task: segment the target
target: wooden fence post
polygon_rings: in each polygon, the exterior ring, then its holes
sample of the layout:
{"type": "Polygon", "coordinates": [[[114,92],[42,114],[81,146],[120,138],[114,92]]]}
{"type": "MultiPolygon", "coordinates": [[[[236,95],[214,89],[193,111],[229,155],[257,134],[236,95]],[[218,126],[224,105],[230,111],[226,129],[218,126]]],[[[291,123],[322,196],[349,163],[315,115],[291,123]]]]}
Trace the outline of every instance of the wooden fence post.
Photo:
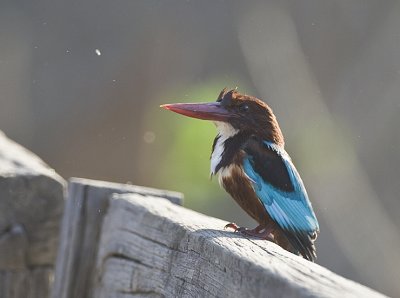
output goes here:
{"type": "Polygon", "coordinates": [[[103,218],[107,211],[110,198],[113,193],[133,193],[140,194],[144,196],[159,197],[165,198],[177,204],[181,204],[183,198],[180,193],[159,190],[131,185],[126,185],[114,183],[90,180],[84,179],[72,178],[69,184],[66,206],[62,223],[61,238],[56,267],[55,279],[52,298],[82,298],[91,297],[91,292],[94,274],[94,267],[98,250],[98,243],[102,227],[103,218]]]}
{"type": "Polygon", "coordinates": [[[152,195],[138,189],[132,193],[124,186],[84,180],[74,180],[70,186],[69,199],[64,219],[61,245],[56,274],[56,285],[53,297],[71,298],[88,297],[110,298],[157,297],[382,297],[383,295],[361,285],[337,275],[322,267],[287,252],[271,242],[244,237],[239,234],[223,230],[225,221],[203,215],[159,198],[164,196],[176,201],[175,195],[170,195],[152,190],[152,195]]]}
{"type": "Polygon", "coordinates": [[[60,222],[64,205],[64,189],[65,181],[36,156],[16,143],[10,140],[0,131],[0,298],[46,298],[50,296],[51,282],[53,280],[54,266],[58,245],[60,222]]]}

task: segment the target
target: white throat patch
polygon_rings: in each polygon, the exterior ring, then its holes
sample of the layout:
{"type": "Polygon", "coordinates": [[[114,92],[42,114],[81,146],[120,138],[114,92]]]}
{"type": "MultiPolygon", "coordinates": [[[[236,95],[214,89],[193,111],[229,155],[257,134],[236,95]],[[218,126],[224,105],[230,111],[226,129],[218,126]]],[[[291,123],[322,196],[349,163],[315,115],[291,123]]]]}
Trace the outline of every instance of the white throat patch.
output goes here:
{"type": "Polygon", "coordinates": [[[220,162],[225,148],[224,144],[226,140],[237,134],[239,132],[233,126],[228,123],[224,122],[215,121],[214,123],[216,126],[218,133],[219,138],[218,138],[211,156],[211,174],[216,175],[215,170],[218,165],[220,162]]]}

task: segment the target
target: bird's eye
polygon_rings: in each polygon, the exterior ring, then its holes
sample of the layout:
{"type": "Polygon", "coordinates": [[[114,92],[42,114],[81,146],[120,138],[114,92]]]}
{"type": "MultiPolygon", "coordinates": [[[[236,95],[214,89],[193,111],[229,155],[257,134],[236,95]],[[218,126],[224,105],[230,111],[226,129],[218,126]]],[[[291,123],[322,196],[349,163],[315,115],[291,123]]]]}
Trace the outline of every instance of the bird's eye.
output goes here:
{"type": "Polygon", "coordinates": [[[247,112],[249,110],[249,106],[247,104],[243,104],[239,106],[239,110],[242,112],[247,112]]]}

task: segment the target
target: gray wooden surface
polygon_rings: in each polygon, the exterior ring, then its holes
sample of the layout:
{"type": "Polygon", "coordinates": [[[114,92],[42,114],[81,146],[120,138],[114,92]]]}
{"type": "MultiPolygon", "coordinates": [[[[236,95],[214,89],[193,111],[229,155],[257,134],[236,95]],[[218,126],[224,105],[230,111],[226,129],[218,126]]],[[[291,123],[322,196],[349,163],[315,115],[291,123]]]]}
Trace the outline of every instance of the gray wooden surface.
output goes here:
{"type": "Polygon", "coordinates": [[[279,297],[381,297],[382,295],[366,287],[337,275],[324,268],[285,251],[275,244],[263,240],[247,239],[236,233],[223,230],[225,221],[209,217],[170,203],[166,200],[160,200],[135,194],[114,195],[104,220],[100,240],[95,272],[96,278],[94,297],[106,298],[115,297],[279,297]]]}
{"type": "Polygon", "coordinates": [[[89,180],[73,179],[70,184],[67,204],[64,216],[53,298],[66,298],[97,297],[101,298],[162,297],[381,297],[382,295],[368,288],[339,276],[324,268],[287,252],[273,243],[262,240],[244,238],[239,234],[222,230],[227,222],[194,212],[171,202],[181,201],[179,194],[89,180]]]}
{"type": "Polygon", "coordinates": [[[58,244],[60,223],[64,205],[64,189],[65,181],[35,155],[9,139],[0,130],[0,298],[34,297],[43,298],[49,297],[49,293],[58,244]]]}
{"type": "Polygon", "coordinates": [[[182,204],[183,196],[179,193],[154,189],[150,188],[77,178],[72,178],[69,183],[67,200],[62,224],[60,245],[58,255],[54,285],[52,298],[82,298],[91,297],[91,291],[94,278],[94,266],[98,250],[98,243],[101,231],[103,218],[107,211],[110,198],[113,193],[134,193],[143,195],[144,197],[163,198],[167,199],[176,204],[182,204]]]}

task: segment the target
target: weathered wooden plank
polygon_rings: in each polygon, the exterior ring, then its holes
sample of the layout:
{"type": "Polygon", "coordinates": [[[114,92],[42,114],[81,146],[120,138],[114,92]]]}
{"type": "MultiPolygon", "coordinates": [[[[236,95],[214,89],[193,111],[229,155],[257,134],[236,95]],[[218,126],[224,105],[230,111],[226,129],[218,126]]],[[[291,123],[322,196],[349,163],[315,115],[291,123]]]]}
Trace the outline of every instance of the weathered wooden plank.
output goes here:
{"type": "Polygon", "coordinates": [[[128,298],[135,297],[381,297],[384,296],[366,287],[337,275],[322,267],[289,253],[273,243],[263,240],[247,239],[238,234],[222,230],[226,222],[218,219],[209,217],[172,204],[165,200],[159,200],[135,194],[116,194],[111,201],[103,222],[96,264],[93,272],[96,276],[93,297],[107,298],[120,297],[128,298]]]}
{"type": "Polygon", "coordinates": [[[3,232],[0,237],[0,257],[0,268],[5,269],[13,270],[18,269],[16,270],[26,269],[27,265],[25,259],[28,248],[28,241],[26,233],[22,226],[19,224],[12,224],[8,230],[3,232]]]}
{"type": "Polygon", "coordinates": [[[71,178],[68,189],[68,197],[63,218],[61,234],[61,238],[56,269],[55,279],[52,297],[57,298],[81,298],[90,297],[91,285],[93,281],[93,271],[98,249],[98,242],[101,230],[103,218],[107,210],[111,194],[116,193],[136,193],[145,196],[149,196],[161,198],[165,198],[172,202],[182,204],[183,196],[179,193],[148,188],[131,185],[126,185],[114,183],[75,178],[71,178]]]}
{"type": "Polygon", "coordinates": [[[35,268],[23,270],[14,270],[0,271],[0,297],[31,298],[43,298],[50,297],[50,292],[53,278],[54,270],[53,266],[35,266],[35,268]]]}
{"type": "Polygon", "coordinates": [[[60,221],[64,205],[64,189],[65,181],[35,155],[9,139],[0,131],[0,297],[8,298],[27,297],[44,298],[49,297],[50,285],[50,279],[55,261],[58,245],[60,221]]]}

